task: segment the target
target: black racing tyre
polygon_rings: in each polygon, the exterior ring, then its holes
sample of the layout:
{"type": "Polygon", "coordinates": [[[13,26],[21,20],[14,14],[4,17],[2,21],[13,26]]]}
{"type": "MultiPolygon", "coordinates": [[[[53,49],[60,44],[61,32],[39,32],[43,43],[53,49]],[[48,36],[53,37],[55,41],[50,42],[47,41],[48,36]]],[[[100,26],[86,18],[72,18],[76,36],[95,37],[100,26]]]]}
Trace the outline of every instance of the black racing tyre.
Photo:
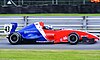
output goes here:
{"type": "Polygon", "coordinates": [[[12,33],[10,36],[9,34],[9,39],[8,39],[11,44],[15,45],[16,44],[20,44],[22,40],[21,35],[19,33],[16,32],[12,33]]]}
{"type": "Polygon", "coordinates": [[[79,40],[79,36],[75,33],[72,33],[68,35],[68,42],[72,45],[73,45],[77,44],[79,40]]]}

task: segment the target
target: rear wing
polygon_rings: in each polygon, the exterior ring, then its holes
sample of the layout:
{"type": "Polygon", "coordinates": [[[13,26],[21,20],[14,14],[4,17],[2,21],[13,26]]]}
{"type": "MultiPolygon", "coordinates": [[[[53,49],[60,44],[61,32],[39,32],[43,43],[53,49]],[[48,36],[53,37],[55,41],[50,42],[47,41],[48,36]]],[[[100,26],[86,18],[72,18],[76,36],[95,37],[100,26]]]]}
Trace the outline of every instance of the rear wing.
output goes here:
{"type": "Polygon", "coordinates": [[[5,24],[4,26],[4,31],[5,29],[4,33],[6,34],[9,34],[15,32],[16,29],[18,24],[16,23],[13,23],[9,24],[5,24]]]}

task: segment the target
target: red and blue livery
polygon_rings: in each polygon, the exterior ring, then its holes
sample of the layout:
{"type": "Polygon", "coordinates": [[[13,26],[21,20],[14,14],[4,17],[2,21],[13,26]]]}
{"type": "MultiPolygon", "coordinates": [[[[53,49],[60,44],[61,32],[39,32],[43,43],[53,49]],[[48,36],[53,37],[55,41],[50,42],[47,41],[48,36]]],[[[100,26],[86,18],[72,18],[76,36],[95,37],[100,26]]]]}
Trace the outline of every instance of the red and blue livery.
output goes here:
{"type": "Polygon", "coordinates": [[[55,29],[49,26],[44,26],[44,23],[42,22],[38,22],[31,24],[21,29],[22,30],[15,31],[17,27],[17,23],[11,23],[11,27],[13,28],[10,29],[9,26],[5,26],[5,31],[9,30],[11,31],[8,31],[9,33],[7,37],[10,43],[13,44],[20,44],[24,42],[24,41],[28,41],[26,42],[30,41],[35,43],[39,42],[37,43],[50,43],[48,42],[56,43],[60,43],[64,42],[65,43],[66,42],[67,44],[67,42],[71,44],[77,44],[79,42],[87,43],[91,44],[96,43],[99,39],[96,35],[90,34],[90,33],[77,30],[62,29],[55,29]]]}

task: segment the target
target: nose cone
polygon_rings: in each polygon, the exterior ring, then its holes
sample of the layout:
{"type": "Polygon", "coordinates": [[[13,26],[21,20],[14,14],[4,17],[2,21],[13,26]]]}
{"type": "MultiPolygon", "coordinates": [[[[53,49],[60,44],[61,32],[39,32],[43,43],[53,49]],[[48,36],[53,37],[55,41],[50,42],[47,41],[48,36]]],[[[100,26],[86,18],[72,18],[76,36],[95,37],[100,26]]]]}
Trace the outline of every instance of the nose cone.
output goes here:
{"type": "Polygon", "coordinates": [[[94,38],[95,42],[96,41],[100,40],[100,38],[97,36],[93,34],[89,33],[89,37],[94,38]]]}
{"type": "Polygon", "coordinates": [[[82,32],[83,36],[85,36],[90,39],[99,40],[100,40],[100,38],[96,35],[92,33],[84,32],[82,32]]]}

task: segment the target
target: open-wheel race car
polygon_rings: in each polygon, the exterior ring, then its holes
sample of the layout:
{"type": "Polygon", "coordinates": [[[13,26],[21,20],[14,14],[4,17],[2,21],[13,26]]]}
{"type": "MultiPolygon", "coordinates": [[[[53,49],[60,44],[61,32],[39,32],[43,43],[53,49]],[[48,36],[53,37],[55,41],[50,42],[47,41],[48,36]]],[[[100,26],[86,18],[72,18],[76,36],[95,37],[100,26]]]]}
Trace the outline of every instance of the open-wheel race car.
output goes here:
{"type": "Polygon", "coordinates": [[[49,26],[44,26],[44,23],[42,22],[38,22],[31,24],[21,29],[22,30],[15,31],[17,27],[17,23],[12,23],[9,25],[5,25],[5,32],[10,34],[7,35],[7,37],[8,39],[11,44],[20,44],[24,42],[24,41],[28,41],[26,42],[30,41],[35,43],[39,42],[37,43],[50,43],[48,42],[57,43],[66,42],[67,44],[67,42],[71,44],[77,44],[79,42],[87,43],[92,44],[98,41],[99,39],[96,35],[90,34],[91,33],[76,30],[62,29],[55,29],[49,26]]]}

